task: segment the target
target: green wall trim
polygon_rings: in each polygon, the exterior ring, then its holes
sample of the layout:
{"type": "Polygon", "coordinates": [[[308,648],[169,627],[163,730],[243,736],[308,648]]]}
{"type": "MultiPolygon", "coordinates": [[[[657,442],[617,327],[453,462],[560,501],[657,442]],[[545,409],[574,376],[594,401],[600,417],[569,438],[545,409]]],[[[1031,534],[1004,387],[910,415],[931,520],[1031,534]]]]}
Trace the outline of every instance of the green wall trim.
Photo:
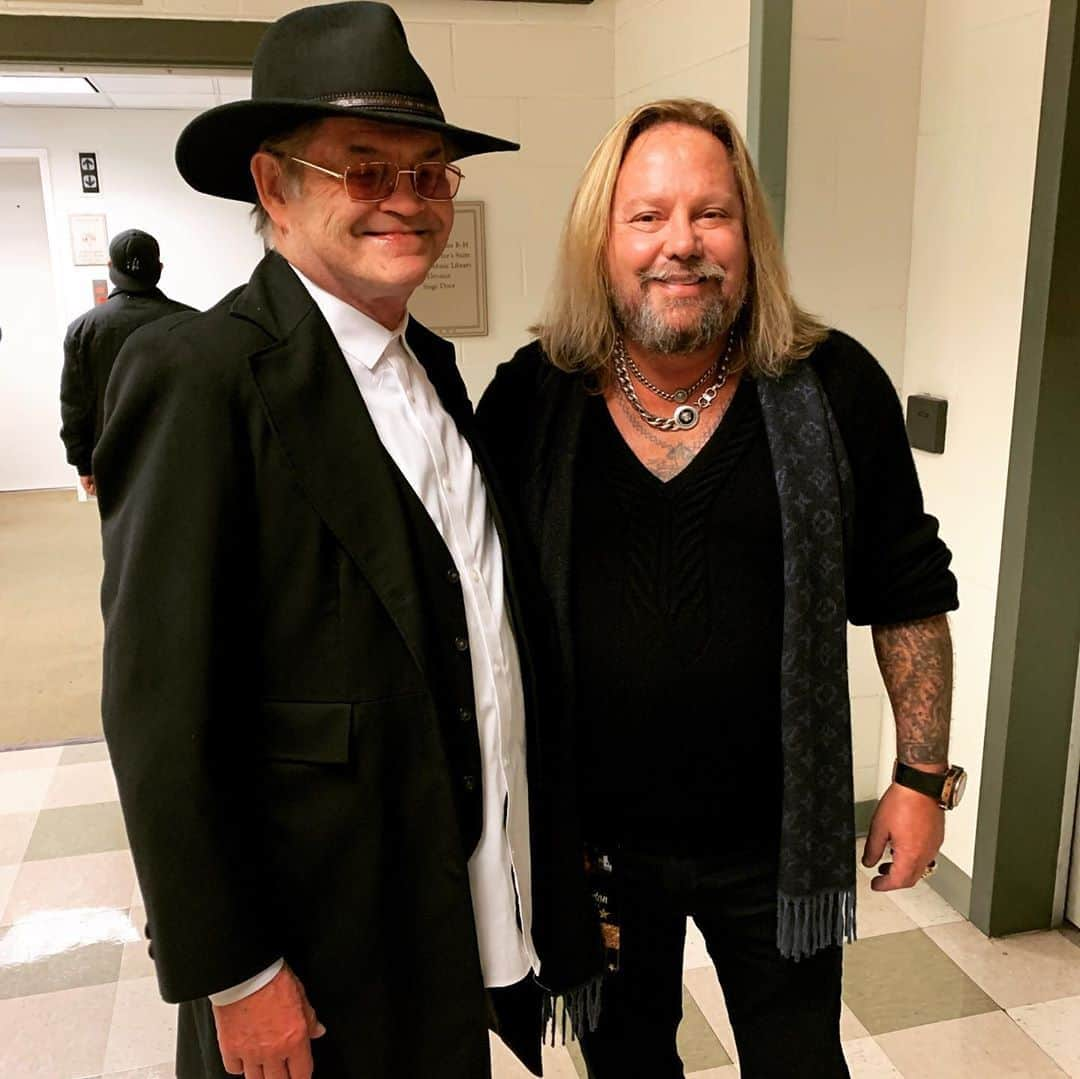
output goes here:
{"type": "Polygon", "coordinates": [[[144,18],[105,18],[0,14],[0,63],[40,63],[62,65],[84,65],[225,68],[250,68],[255,49],[268,24],[263,22],[221,21],[144,18]]]}
{"type": "Polygon", "coordinates": [[[972,884],[971,919],[988,936],[1050,927],[1053,917],[1080,633],[1080,368],[1080,310],[1075,300],[1080,291],[1080,39],[1077,34],[1077,0],[1051,0],[1019,354],[987,713],[987,725],[972,884]]]}
{"type": "Polygon", "coordinates": [[[778,234],[783,239],[785,218],[792,14],[793,0],[751,0],[747,140],[769,203],[778,234]]]}
{"type": "Polygon", "coordinates": [[[855,831],[857,837],[867,836],[872,817],[878,803],[877,799],[855,802],[855,831]]]}
{"type": "Polygon", "coordinates": [[[936,859],[936,870],[927,880],[928,885],[956,910],[966,918],[970,918],[973,892],[972,879],[944,855],[939,853],[936,859]]]}

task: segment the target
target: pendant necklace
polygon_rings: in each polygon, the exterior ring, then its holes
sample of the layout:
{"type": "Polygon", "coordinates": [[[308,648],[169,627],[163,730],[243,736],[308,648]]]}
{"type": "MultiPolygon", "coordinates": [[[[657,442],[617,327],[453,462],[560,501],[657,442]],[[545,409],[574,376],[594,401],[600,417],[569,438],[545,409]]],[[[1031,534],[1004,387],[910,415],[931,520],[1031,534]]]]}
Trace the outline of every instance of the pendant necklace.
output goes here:
{"type": "Polygon", "coordinates": [[[690,430],[697,426],[701,412],[712,404],[727,380],[734,335],[729,333],[727,347],[719,364],[709,368],[687,389],[678,389],[672,392],[664,391],[648,380],[629,354],[621,337],[617,338],[613,352],[613,364],[620,389],[635,410],[650,427],[666,432],[690,430]],[[635,377],[654,394],[675,404],[676,408],[670,417],[660,417],[649,412],[640,401],[630,375],[631,368],[635,377]],[[687,402],[690,395],[715,373],[715,379],[694,403],[687,402]]]}

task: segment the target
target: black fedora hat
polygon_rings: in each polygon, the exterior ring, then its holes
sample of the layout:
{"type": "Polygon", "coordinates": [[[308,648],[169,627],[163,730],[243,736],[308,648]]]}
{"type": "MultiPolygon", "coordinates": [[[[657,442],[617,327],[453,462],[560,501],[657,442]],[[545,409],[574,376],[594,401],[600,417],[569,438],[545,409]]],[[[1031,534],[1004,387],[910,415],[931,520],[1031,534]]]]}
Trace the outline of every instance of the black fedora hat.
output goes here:
{"type": "Polygon", "coordinates": [[[182,176],[196,191],[255,204],[258,198],[249,171],[250,159],[265,139],[319,117],[352,117],[435,131],[443,135],[451,160],[482,153],[520,149],[517,143],[447,124],[431,81],[410,52],[402,23],[392,8],[380,2],[356,1],[303,8],[285,15],[269,27],[260,42],[253,61],[252,99],[218,106],[193,119],[181,133],[176,148],[176,164],[182,176]]]}

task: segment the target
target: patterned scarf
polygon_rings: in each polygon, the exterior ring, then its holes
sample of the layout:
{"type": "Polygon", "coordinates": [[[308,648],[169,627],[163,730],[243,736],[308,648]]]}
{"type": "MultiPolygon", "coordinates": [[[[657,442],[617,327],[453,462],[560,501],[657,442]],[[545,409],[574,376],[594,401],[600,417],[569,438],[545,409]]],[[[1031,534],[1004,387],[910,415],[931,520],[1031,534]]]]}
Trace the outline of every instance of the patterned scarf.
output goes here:
{"type": "Polygon", "coordinates": [[[783,768],[783,799],[779,866],[777,944],[782,955],[796,960],[855,938],[854,802],[846,650],[844,551],[852,517],[853,483],[849,462],[822,386],[809,364],[800,363],[779,380],[758,379],[757,387],[775,473],[783,537],[784,587],[783,641],[781,659],[781,717],[783,768]]]}

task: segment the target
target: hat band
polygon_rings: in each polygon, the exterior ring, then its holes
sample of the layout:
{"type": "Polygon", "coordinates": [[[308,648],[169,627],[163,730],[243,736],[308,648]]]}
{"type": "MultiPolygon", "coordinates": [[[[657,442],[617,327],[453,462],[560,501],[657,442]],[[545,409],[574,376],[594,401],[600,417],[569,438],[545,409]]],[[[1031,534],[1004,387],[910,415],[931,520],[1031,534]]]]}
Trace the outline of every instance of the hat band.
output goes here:
{"type": "Polygon", "coordinates": [[[388,92],[374,91],[354,93],[318,95],[314,100],[341,107],[352,108],[377,108],[383,110],[417,113],[431,117],[440,121],[444,121],[444,114],[439,106],[419,98],[388,92]]]}

